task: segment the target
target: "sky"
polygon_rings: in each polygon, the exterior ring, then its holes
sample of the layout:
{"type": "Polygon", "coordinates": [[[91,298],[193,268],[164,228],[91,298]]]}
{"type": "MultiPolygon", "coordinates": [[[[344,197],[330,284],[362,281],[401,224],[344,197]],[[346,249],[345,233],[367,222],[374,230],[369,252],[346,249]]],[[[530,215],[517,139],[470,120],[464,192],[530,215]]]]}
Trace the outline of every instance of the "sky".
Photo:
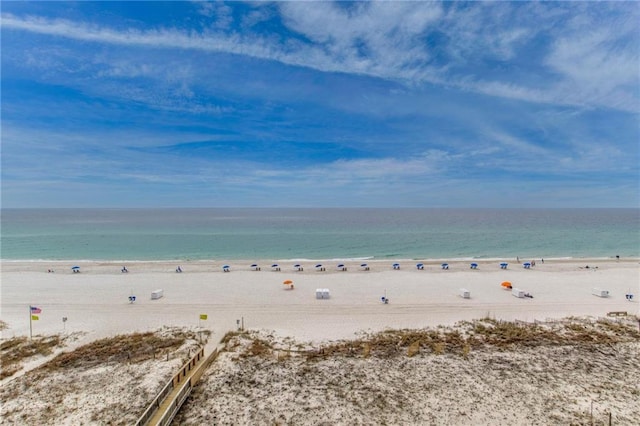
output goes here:
{"type": "Polygon", "coordinates": [[[432,207],[507,208],[640,207],[640,2],[1,2],[1,207],[432,207]]]}

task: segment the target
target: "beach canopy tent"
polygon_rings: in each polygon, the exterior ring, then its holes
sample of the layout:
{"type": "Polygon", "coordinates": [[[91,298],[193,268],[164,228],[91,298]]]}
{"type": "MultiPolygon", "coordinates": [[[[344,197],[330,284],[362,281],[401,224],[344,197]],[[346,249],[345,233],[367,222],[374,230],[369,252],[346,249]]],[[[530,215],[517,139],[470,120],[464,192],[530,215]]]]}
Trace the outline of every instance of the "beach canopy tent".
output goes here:
{"type": "Polygon", "coordinates": [[[316,289],[316,299],[329,299],[330,297],[330,293],[329,289],[324,288],[320,288],[316,289]]]}
{"type": "Polygon", "coordinates": [[[417,265],[416,263],[416,268],[419,270],[423,270],[424,268],[424,264],[422,263],[418,263],[417,265]]]}
{"type": "Polygon", "coordinates": [[[399,263],[395,263],[392,265],[393,269],[400,269],[400,265],[399,263]]]}
{"type": "Polygon", "coordinates": [[[478,265],[477,263],[471,263],[470,266],[471,269],[477,269],[478,265]]]}
{"type": "Polygon", "coordinates": [[[506,281],[501,283],[501,286],[506,289],[511,289],[512,287],[512,286],[511,282],[506,281]]]}

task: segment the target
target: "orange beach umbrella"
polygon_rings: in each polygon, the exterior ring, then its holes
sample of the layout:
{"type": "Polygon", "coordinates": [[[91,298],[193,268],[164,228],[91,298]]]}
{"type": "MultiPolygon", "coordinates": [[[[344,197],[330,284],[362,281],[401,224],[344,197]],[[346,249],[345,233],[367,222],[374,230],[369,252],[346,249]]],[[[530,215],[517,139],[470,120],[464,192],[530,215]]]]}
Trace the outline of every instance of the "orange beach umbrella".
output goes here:
{"type": "Polygon", "coordinates": [[[501,283],[502,287],[509,288],[513,287],[512,286],[511,282],[506,281],[501,283]]]}
{"type": "Polygon", "coordinates": [[[285,285],[289,285],[293,284],[293,281],[291,280],[286,280],[282,283],[285,285]]]}

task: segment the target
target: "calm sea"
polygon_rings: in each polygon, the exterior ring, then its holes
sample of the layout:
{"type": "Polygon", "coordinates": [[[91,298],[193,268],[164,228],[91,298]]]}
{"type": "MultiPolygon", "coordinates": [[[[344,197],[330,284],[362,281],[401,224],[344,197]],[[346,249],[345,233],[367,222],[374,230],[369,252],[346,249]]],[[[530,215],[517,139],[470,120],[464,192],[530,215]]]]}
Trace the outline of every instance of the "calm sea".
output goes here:
{"type": "Polygon", "coordinates": [[[446,259],[523,258],[640,257],[640,209],[3,209],[1,219],[1,259],[6,260],[127,260],[286,259],[446,259]]]}

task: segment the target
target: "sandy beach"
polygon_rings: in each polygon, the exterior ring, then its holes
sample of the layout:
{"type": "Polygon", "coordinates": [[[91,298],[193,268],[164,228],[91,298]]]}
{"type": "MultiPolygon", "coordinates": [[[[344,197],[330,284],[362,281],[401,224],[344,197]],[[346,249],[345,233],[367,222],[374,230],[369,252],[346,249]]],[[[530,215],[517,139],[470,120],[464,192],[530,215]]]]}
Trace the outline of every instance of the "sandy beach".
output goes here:
{"type": "Polygon", "coordinates": [[[237,329],[237,320],[244,321],[245,328],[274,330],[279,334],[312,341],[319,341],[353,337],[357,332],[382,330],[386,328],[417,328],[486,317],[509,320],[533,321],[576,315],[604,316],[611,311],[638,312],[640,266],[638,260],[612,261],[583,259],[570,261],[547,260],[528,270],[512,261],[506,270],[500,269],[498,260],[478,262],[478,269],[469,269],[469,262],[449,262],[449,270],[441,270],[440,261],[425,262],[425,270],[416,270],[416,261],[399,261],[401,270],[393,270],[391,265],[397,261],[366,261],[371,270],[361,271],[361,261],[277,262],[281,271],[272,270],[273,261],[217,262],[149,262],[127,263],[128,273],[121,273],[122,263],[72,262],[5,262],[2,266],[2,319],[9,325],[3,337],[29,334],[29,304],[41,308],[40,320],[33,322],[33,334],[44,334],[83,331],[89,340],[124,332],[143,331],[166,326],[202,326],[221,338],[226,331],[237,329]],[[503,281],[510,281],[513,286],[531,294],[533,298],[518,299],[500,286],[503,281]],[[317,288],[329,288],[330,300],[317,300],[314,294],[317,288]],[[591,295],[594,287],[609,290],[610,297],[602,298],[591,295]],[[165,297],[151,301],[151,292],[162,288],[165,297]],[[459,297],[461,287],[470,290],[471,299],[459,297]],[[293,291],[282,284],[287,278],[295,282],[293,291]],[[624,297],[628,291],[636,295],[631,303],[624,297]],[[320,273],[314,267],[321,262],[326,270],[320,273]],[[293,271],[296,263],[303,265],[305,271],[293,271]],[[72,273],[70,267],[81,266],[81,273],[72,273]],[[348,271],[338,271],[336,267],[343,262],[348,271]],[[391,303],[383,305],[380,300],[385,294],[391,303]],[[208,314],[208,321],[199,321],[199,314],[208,314]],[[260,265],[261,271],[250,270],[253,263],[260,265]],[[230,272],[222,272],[224,265],[230,265],[230,272]],[[128,302],[131,295],[137,296],[135,303],[128,302]],[[181,265],[182,273],[174,272],[181,265]]]}
{"type": "MultiPolygon", "coordinates": [[[[449,262],[449,270],[441,269],[441,261],[424,262],[424,271],[416,268],[417,261],[400,261],[400,270],[393,270],[391,261],[367,261],[370,270],[360,268],[361,261],[281,262],[126,262],[128,273],[121,273],[122,262],[4,262],[2,266],[2,320],[6,325],[2,339],[29,335],[29,305],[40,307],[39,320],[32,323],[33,335],[71,335],[65,351],[108,336],[170,328],[211,332],[211,342],[218,342],[227,332],[237,330],[239,321],[246,329],[269,336],[277,347],[294,342],[312,347],[390,329],[414,329],[453,325],[461,321],[485,318],[533,323],[572,316],[605,317],[609,312],[624,311],[631,315],[626,321],[632,324],[638,312],[640,266],[637,260],[544,260],[528,270],[511,261],[507,270],[499,268],[500,260],[478,262],[478,269],[470,269],[469,262],[449,262]],[[518,299],[500,285],[505,280],[534,297],[518,299]],[[316,300],[317,288],[330,289],[330,299],[316,300]],[[593,287],[610,291],[605,299],[592,294],[593,287]],[[164,297],[152,301],[151,292],[162,288],[164,297]],[[461,287],[470,291],[470,299],[460,297],[461,287]],[[296,263],[303,264],[304,271],[293,270],[296,263]],[[294,288],[281,284],[286,280],[293,280],[294,288]],[[315,264],[322,263],[326,270],[316,271],[315,264]],[[251,270],[252,263],[258,263],[261,270],[251,270]],[[338,270],[337,264],[344,264],[347,271],[338,270]],[[230,272],[223,272],[223,265],[230,265],[230,272]],[[388,305],[381,302],[382,295],[389,299],[388,305]],[[633,302],[624,296],[633,292],[633,302]],[[80,265],[79,274],[70,270],[80,265]]],[[[306,380],[290,382],[305,362],[285,366],[276,357],[257,359],[249,366],[234,353],[224,354],[193,400],[202,402],[186,407],[181,424],[266,424],[270,423],[309,424],[380,424],[484,424],[532,424],[549,424],[551,418],[535,423],[539,410],[534,407],[569,391],[571,410],[554,414],[560,423],[582,417],[587,403],[575,381],[594,388],[605,382],[607,405],[616,399],[616,386],[638,392],[639,367],[631,361],[638,354],[638,342],[605,354],[569,349],[548,348],[520,350],[518,363],[529,373],[508,379],[505,354],[477,351],[466,365],[456,356],[413,358],[397,363],[371,358],[345,362],[334,359],[306,380]],[[318,408],[310,418],[304,411],[323,406],[322,400],[307,401],[300,412],[280,400],[278,409],[238,414],[238,393],[245,395],[244,403],[254,407],[265,395],[283,389],[313,395],[332,370],[359,394],[328,418],[318,408]],[[377,409],[373,418],[365,407],[371,403],[357,386],[381,389],[403,388],[377,409]],[[510,379],[512,391],[500,394],[505,401],[521,400],[518,411],[508,405],[490,405],[477,395],[510,379]],[[239,368],[257,371],[244,384],[244,391],[229,391],[224,384],[234,382],[239,368]],[[570,371],[591,357],[594,374],[580,373],[578,380],[570,371]],[[476,398],[452,415],[452,403],[443,406],[439,398],[450,400],[476,398]],[[494,371],[483,378],[467,373],[458,381],[447,380],[470,369],[494,371]],[[540,396],[524,398],[527,378],[533,378],[540,396]],[[260,367],[274,375],[273,384],[263,377],[256,388],[260,367]],[[207,391],[219,395],[226,389],[229,393],[207,406],[207,391]],[[385,406],[409,399],[406,410],[385,406]],[[428,393],[420,384],[427,381],[436,383],[428,393]],[[442,407],[437,410],[418,408],[426,403],[442,407]],[[566,362],[544,360],[570,355],[566,362]],[[354,374],[364,379],[359,385],[349,378],[354,374]],[[617,363],[613,375],[610,364],[617,363]]],[[[180,365],[180,356],[169,363],[148,362],[145,389],[131,413],[120,415],[104,408],[105,403],[95,392],[95,385],[115,376],[130,375],[129,381],[112,388],[123,397],[112,403],[126,411],[126,388],[133,388],[144,377],[127,366],[114,366],[91,370],[93,388],[75,387],[74,400],[67,408],[77,413],[67,424],[129,424],[155,389],[180,365]],[[100,400],[101,414],[91,413],[90,401],[100,400]]],[[[21,380],[34,381],[25,372],[46,360],[34,359],[14,378],[3,381],[10,387],[23,386],[21,380]]],[[[33,386],[30,395],[7,390],[3,398],[43,399],[47,389],[33,386]]],[[[634,417],[632,403],[623,401],[615,406],[622,424],[634,417]]],[[[334,395],[329,403],[335,405],[341,400],[334,395]]],[[[12,400],[14,408],[25,401],[12,400]]]]}

